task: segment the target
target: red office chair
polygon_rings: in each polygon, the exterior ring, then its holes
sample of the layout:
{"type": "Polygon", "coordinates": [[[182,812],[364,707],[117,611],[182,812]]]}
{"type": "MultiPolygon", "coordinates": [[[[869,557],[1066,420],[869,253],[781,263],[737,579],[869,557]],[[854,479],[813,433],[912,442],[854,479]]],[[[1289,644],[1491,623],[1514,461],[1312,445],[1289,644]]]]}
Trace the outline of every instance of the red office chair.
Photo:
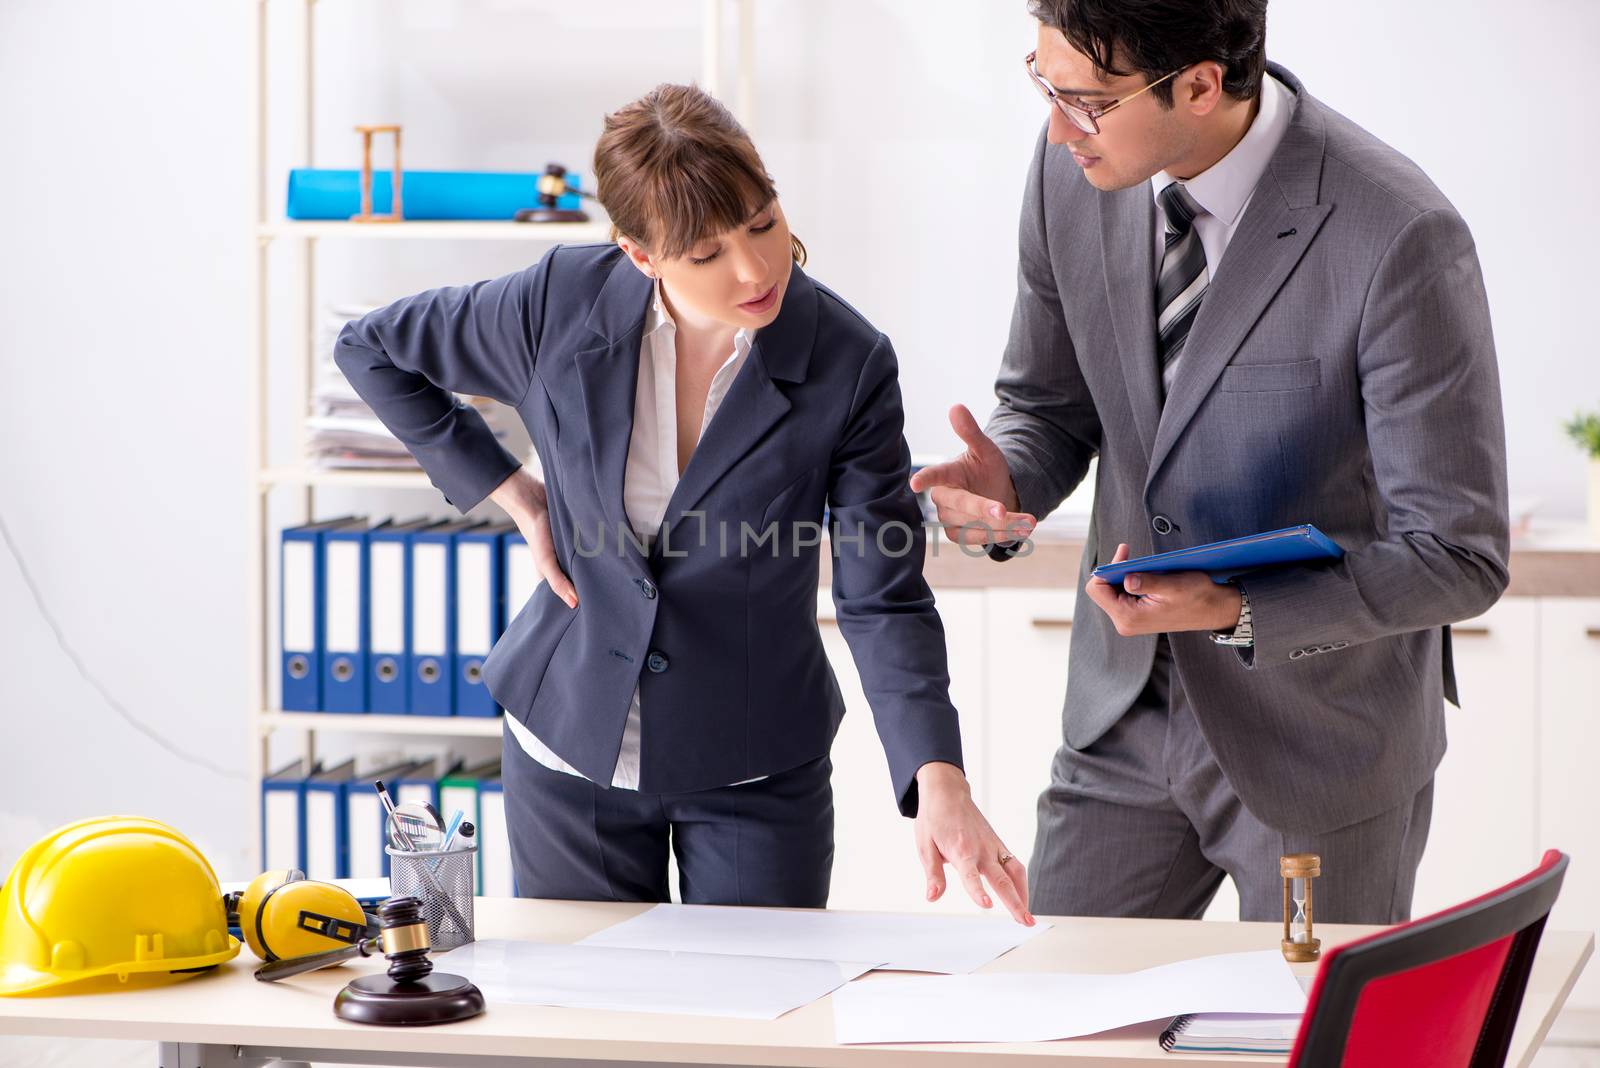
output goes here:
{"type": "Polygon", "coordinates": [[[1504,887],[1463,904],[1326,951],[1317,974],[1289,1064],[1298,1068],[1435,1068],[1499,1068],[1505,1060],[1540,937],[1563,880],[1569,858],[1558,850],[1549,850],[1536,870],[1504,887]]]}

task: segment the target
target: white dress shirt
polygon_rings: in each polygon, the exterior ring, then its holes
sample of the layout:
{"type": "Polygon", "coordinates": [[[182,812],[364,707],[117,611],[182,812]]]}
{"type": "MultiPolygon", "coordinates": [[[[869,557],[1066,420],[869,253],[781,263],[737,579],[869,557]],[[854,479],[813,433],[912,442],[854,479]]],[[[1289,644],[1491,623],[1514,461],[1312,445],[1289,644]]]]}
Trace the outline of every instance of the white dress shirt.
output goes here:
{"type": "MultiPolygon", "coordinates": [[[[659,529],[679,478],[676,397],[676,327],[663,299],[660,281],[656,281],[654,299],[647,311],[639,361],[633,422],[625,471],[624,505],[628,523],[639,541],[648,545],[659,529]]],[[[749,353],[753,342],[753,333],[742,328],[735,334],[733,350],[714,374],[708,390],[697,442],[710,424],[749,353]]],[[[641,746],[641,710],[639,688],[635,685],[611,787],[638,790],[641,746]]],[[[513,716],[505,715],[506,727],[535,761],[553,770],[582,777],[513,716]]]]}
{"type": "MultiPolygon", "coordinates": [[[[1204,249],[1209,277],[1214,279],[1223,255],[1254,192],[1290,124],[1296,101],[1293,91],[1269,73],[1263,77],[1259,109],[1244,137],[1219,161],[1200,174],[1181,183],[1204,210],[1193,223],[1204,249]]],[[[1165,216],[1156,200],[1155,263],[1158,276],[1165,249],[1165,216]]],[[[1150,179],[1154,198],[1176,179],[1163,170],[1150,179]]]]}

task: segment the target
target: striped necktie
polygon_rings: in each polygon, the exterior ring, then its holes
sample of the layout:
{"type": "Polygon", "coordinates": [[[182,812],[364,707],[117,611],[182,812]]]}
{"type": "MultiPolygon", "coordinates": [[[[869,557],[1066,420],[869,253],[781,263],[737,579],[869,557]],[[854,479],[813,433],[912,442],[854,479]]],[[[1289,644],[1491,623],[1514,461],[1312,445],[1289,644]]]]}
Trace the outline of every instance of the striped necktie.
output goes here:
{"type": "Polygon", "coordinates": [[[1193,221],[1204,210],[1179,182],[1172,182],[1159,193],[1158,198],[1165,217],[1165,248],[1156,288],[1158,347],[1164,398],[1170,392],[1187,337],[1197,314],[1208,284],[1206,255],[1193,221]]]}

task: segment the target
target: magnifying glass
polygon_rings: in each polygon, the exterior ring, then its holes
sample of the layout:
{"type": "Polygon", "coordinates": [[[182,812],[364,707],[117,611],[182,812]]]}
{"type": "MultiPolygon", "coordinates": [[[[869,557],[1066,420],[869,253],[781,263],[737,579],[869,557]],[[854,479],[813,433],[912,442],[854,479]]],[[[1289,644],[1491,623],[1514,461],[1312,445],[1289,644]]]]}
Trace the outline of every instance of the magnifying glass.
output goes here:
{"type": "Polygon", "coordinates": [[[444,824],[437,809],[428,801],[408,800],[397,804],[389,814],[386,823],[386,832],[390,846],[397,850],[409,850],[427,852],[436,851],[441,848],[445,834],[444,824]]]}

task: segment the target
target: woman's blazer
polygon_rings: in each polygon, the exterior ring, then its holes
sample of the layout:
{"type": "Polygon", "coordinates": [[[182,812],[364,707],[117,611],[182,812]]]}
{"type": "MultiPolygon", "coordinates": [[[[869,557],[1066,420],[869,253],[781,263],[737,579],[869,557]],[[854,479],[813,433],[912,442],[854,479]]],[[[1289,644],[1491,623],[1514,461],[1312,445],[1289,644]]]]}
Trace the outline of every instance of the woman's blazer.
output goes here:
{"type": "Polygon", "coordinates": [[[915,772],[929,760],[962,764],[957,714],[950,702],[944,632],[922,572],[926,536],[909,478],[896,359],[889,341],[844,301],[794,267],[778,319],[763,329],[670,498],[661,531],[643,547],[632,536],[622,501],[643,328],[653,285],[615,245],[558,246],[526,270],[476,284],[428,291],[396,302],[344,327],[335,360],[359,394],[414,455],[448,501],[465,512],[519,467],[477,414],[450,392],[490,397],[517,408],[543,464],[555,550],[580,602],[571,610],[543,583],[515,614],[483,667],[494,698],[565,761],[599,784],[610,782],[636,682],[642,707],[640,789],[650,792],[690,792],[785,770],[826,755],[845,708],[821,641],[816,614],[824,508],[835,529],[832,582],[839,626],[850,646],[885,749],[899,807],[916,813],[915,772]]]}

